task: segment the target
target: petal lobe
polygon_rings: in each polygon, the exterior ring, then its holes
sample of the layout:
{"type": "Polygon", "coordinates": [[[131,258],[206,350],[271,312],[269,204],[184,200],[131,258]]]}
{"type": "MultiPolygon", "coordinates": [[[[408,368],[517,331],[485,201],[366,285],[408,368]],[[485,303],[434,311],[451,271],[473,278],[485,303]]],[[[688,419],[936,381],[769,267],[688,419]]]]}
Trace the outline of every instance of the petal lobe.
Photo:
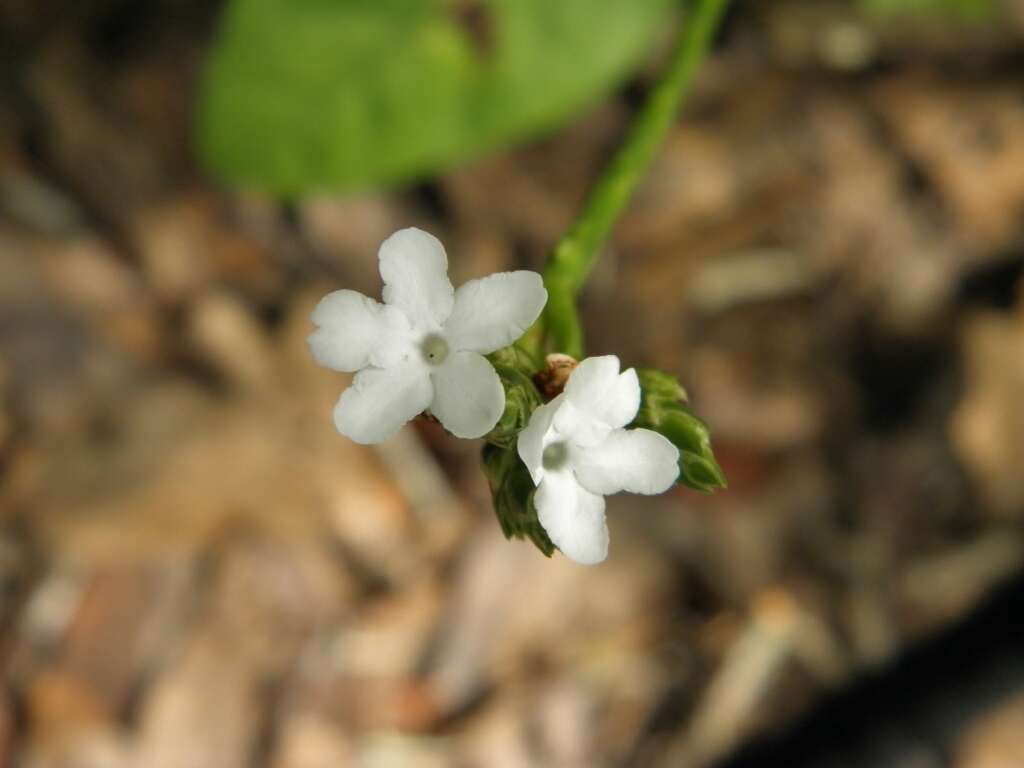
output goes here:
{"type": "Polygon", "coordinates": [[[352,290],[337,290],[322,298],[311,314],[311,321],[318,327],[307,338],[311,353],[319,364],[334,370],[349,372],[380,362],[387,357],[398,353],[403,337],[408,333],[408,322],[401,313],[352,290]]]}
{"type": "Polygon", "coordinates": [[[395,433],[407,422],[427,408],[433,397],[433,387],[425,367],[415,362],[406,362],[389,369],[367,368],[357,373],[351,386],[343,392],[334,410],[335,425],[339,432],[356,442],[366,444],[382,442],[395,433]]]}
{"type": "Polygon", "coordinates": [[[477,353],[461,351],[450,353],[444,363],[432,369],[431,373],[435,394],[429,409],[448,431],[460,438],[478,438],[490,431],[501,416],[505,406],[505,394],[499,377],[488,360],[477,353]]]}
{"type": "Polygon", "coordinates": [[[572,465],[577,479],[583,487],[594,493],[605,495],[624,491],[643,494],[657,494],[668,490],[679,476],[679,451],[667,438],[651,430],[643,429],[624,430],[620,429],[610,433],[605,440],[593,446],[575,451],[572,456],[572,465]]]}
{"type": "Polygon", "coordinates": [[[535,495],[535,502],[539,521],[554,544],[569,558],[581,564],[597,564],[607,557],[609,537],[605,516],[605,502],[602,496],[591,493],[579,485],[569,471],[546,473],[535,495]]]}
{"type": "Polygon", "coordinates": [[[447,275],[448,263],[444,247],[436,237],[416,228],[407,228],[395,232],[382,243],[379,251],[380,273],[384,282],[383,297],[386,304],[402,309],[414,326],[423,331],[438,331],[451,314],[455,294],[447,275]]]}
{"type": "Polygon", "coordinates": [[[640,385],[635,369],[629,369],[619,374],[620,365],[618,357],[610,355],[588,358],[582,361],[571,374],[565,388],[567,399],[575,406],[593,418],[603,422],[613,429],[624,427],[635,418],[640,406],[640,385]]]}
{"type": "Polygon", "coordinates": [[[517,341],[538,317],[547,300],[547,293],[540,275],[529,271],[515,271],[493,274],[484,278],[471,280],[459,287],[455,293],[453,310],[445,325],[445,334],[454,349],[468,350],[486,354],[517,341]]]}

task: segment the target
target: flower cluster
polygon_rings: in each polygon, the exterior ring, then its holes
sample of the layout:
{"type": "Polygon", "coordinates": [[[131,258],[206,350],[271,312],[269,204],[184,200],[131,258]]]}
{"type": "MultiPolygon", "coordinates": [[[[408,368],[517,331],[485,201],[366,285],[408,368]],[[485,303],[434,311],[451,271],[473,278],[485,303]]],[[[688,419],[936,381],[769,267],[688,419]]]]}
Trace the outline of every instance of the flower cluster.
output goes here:
{"type": "Polygon", "coordinates": [[[624,429],[636,417],[641,401],[640,385],[634,368],[620,373],[620,362],[614,355],[584,359],[572,372],[562,394],[536,410],[518,440],[518,452],[537,487],[535,502],[539,521],[552,541],[565,555],[580,563],[591,564],[605,560],[608,544],[604,495],[624,491],[646,494],[659,494],[673,486],[679,475],[679,451],[667,438],[649,429],[624,429]]]}
{"type": "Polygon", "coordinates": [[[427,233],[411,227],[395,233],[382,243],[379,254],[384,303],[350,290],[337,290],[321,300],[310,317],[317,328],[308,339],[314,359],[330,369],[355,373],[352,386],[343,392],[333,412],[337,431],[360,443],[382,442],[419,413],[430,412],[454,436],[488,440],[485,462],[495,495],[496,510],[506,535],[529,536],[548,554],[555,546],[577,563],[594,564],[606,558],[608,545],[604,495],[623,491],[655,495],[669,489],[694,459],[704,462],[715,486],[716,470],[703,424],[680,409],[678,383],[653,385],[646,398],[635,369],[622,370],[615,355],[585,359],[559,380],[557,393],[541,388],[550,401],[545,404],[532,381],[532,362],[520,363],[511,346],[538,318],[548,298],[540,275],[527,271],[505,272],[470,281],[454,291],[447,274],[447,256],[439,240],[427,233]],[[668,438],[660,433],[662,423],[675,425],[668,438]],[[492,353],[502,375],[485,355],[492,353]],[[695,445],[693,456],[679,450],[695,445]],[[671,410],[672,422],[661,418],[671,410]]]}

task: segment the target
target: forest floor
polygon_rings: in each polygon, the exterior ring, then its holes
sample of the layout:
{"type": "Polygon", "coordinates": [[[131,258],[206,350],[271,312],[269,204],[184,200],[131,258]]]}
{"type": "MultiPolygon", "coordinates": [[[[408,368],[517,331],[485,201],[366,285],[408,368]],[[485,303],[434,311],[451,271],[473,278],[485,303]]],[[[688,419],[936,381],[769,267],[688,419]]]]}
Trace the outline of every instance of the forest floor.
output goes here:
{"type": "MultiPolygon", "coordinates": [[[[954,629],[1024,568],[1024,12],[997,27],[877,23],[839,3],[741,2],[657,164],[619,227],[583,298],[590,350],[677,372],[712,434],[730,489],[709,498],[681,489],[662,497],[611,500],[612,554],[603,566],[585,569],[500,536],[474,445],[421,422],[380,447],[357,446],[335,434],[328,415],[346,379],[314,366],[305,347],[310,307],[340,285],[377,295],[376,247],[392,231],[412,224],[436,233],[449,248],[454,282],[510,267],[538,268],[622,132],[642,80],[546,139],[475,162],[415,188],[340,200],[323,196],[287,206],[218,188],[196,170],[189,149],[190,106],[214,11],[197,0],[139,5],[96,0],[65,13],[46,0],[0,9],[0,213],[0,765],[30,768],[318,768],[322,766],[714,766],[747,740],[807,717],[833,692],[875,670],[867,692],[832,710],[860,725],[844,752],[808,765],[842,768],[999,768],[1024,765],[1024,676],[1019,655],[999,662],[1014,600],[993,603],[972,625],[987,641],[954,629]],[[956,700],[958,714],[899,724],[938,692],[956,700]],[[939,676],[933,686],[907,685],[896,658],[929,641],[909,678],[939,676]]],[[[785,738],[807,737],[813,718],[785,738]]]]}

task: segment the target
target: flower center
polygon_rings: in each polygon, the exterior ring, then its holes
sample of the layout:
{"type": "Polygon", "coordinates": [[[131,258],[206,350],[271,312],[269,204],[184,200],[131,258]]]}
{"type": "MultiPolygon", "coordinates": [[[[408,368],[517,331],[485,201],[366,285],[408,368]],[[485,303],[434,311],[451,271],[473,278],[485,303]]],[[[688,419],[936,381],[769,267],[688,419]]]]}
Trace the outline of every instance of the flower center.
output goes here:
{"type": "Polygon", "coordinates": [[[542,453],[542,465],[545,469],[554,471],[560,469],[566,464],[568,457],[568,449],[565,442],[555,442],[547,446],[542,453]]]}
{"type": "Polygon", "coordinates": [[[448,355],[449,351],[448,345],[444,338],[435,334],[431,334],[424,338],[420,345],[420,349],[424,359],[429,365],[438,365],[444,362],[448,355]]]}

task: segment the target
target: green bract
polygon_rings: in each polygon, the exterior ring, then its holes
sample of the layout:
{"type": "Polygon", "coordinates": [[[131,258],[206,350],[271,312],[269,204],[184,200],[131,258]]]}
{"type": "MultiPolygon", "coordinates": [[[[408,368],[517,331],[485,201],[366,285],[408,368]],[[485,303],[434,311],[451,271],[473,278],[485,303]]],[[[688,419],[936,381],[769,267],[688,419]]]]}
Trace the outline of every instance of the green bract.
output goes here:
{"type": "Polygon", "coordinates": [[[714,456],[710,441],[710,432],[706,424],[691,412],[686,406],[687,394],[674,376],[665,372],[653,369],[637,369],[642,395],[641,406],[636,418],[630,426],[650,429],[664,435],[680,450],[680,474],[678,482],[698,491],[709,493],[727,486],[726,479],[714,456]]]}
{"type": "Polygon", "coordinates": [[[484,469],[491,489],[494,508],[505,537],[530,539],[549,558],[556,549],[539,523],[533,501],[535,488],[527,468],[520,459],[516,447],[517,436],[527,424],[533,411],[542,404],[542,399],[532,379],[537,364],[519,347],[511,346],[499,350],[488,356],[500,378],[506,394],[505,410],[494,429],[484,438],[487,442],[483,450],[484,469]]]}
{"type": "Polygon", "coordinates": [[[506,395],[504,411],[497,424],[485,438],[488,442],[515,451],[516,440],[520,431],[526,426],[532,413],[542,402],[540,395],[531,378],[533,363],[523,351],[511,345],[487,356],[500,378],[506,395]]]}
{"type": "Polygon", "coordinates": [[[490,485],[496,515],[506,538],[526,538],[532,542],[549,558],[556,549],[538,520],[534,500],[535,487],[528,471],[514,447],[505,448],[489,444],[483,449],[483,465],[490,485]]]}
{"type": "Polygon", "coordinates": [[[289,197],[316,189],[347,190],[417,178],[506,143],[549,129],[595,99],[628,72],[649,47],[672,2],[668,0],[260,0],[233,0],[228,7],[204,77],[199,118],[199,151],[208,168],[230,180],[289,197]]]}

